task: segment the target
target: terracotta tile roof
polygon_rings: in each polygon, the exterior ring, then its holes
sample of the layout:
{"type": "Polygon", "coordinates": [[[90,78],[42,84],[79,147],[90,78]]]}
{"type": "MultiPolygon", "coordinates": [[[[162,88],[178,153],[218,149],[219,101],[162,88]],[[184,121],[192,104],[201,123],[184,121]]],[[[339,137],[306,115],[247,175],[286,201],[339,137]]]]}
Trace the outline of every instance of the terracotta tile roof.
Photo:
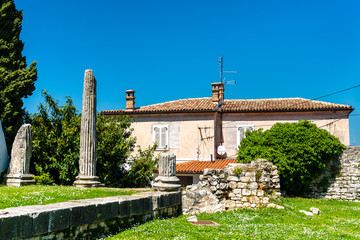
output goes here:
{"type": "MultiPolygon", "coordinates": [[[[336,104],[328,102],[318,101],[301,98],[277,98],[275,99],[226,99],[219,109],[222,112],[238,112],[242,113],[247,112],[283,112],[306,111],[320,111],[343,110],[348,110],[352,111],[353,109],[350,105],[336,104]]],[[[206,98],[201,98],[183,99],[145,106],[139,107],[132,111],[124,110],[110,110],[100,112],[103,114],[121,114],[125,115],[130,114],[163,113],[174,113],[179,112],[183,113],[188,112],[216,112],[217,104],[212,102],[212,98],[208,97],[206,98]]]]}
{"type": "Polygon", "coordinates": [[[211,169],[222,169],[230,163],[236,163],[238,159],[219,159],[213,162],[211,161],[199,161],[199,160],[180,163],[176,164],[176,172],[179,173],[203,173],[204,169],[210,168],[211,169]]]}

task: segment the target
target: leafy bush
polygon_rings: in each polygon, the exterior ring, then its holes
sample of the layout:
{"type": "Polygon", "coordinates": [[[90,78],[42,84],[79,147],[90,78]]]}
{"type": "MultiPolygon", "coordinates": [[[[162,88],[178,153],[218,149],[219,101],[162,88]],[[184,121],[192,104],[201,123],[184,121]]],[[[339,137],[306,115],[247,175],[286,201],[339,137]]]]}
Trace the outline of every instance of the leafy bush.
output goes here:
{"type": "Polygon", "coordinates": [[[154,170],[156,170],[158,161],[158,157],[154,157],[154,152],[157,147],[155,143],[153,146],[150,146],[143,151],[139,145],[138,148],[138,155],[135,156],[132,161],[129,162],[130,170],[126,174],[124,180],[127,181],[123,183],[127,187],[149,187],[152,179],[154,170]]]}
{"type": "MultiPolygon", "coordinates": [[[[33,145],[32,170],[35,173],[37,182],[41,184],[49,184],[72,185],[78,173],[78,168],[80,145],[80,115],[78,115],[70,97],[66,97],[66,102],[64,106],[60,106],[46,91],[42,91],[45,98],[45,105],[40,104],[39,108],[39,112],[31,116],[31,120],[33,133],[33,145]]],[[[108,186],[119,186],[120,182],[124,182],[126,172],[120,167],[130,155],[134,148],[136,139],[131,136],[132,130],[130,127],[132,120],[127,117],[106,118],[106,117],[98,114],[97,121],[97,173],[101,182],[108,186]]]]}
{"type": "Polygon", "coordinates": [[[128,117],[121,117],[107,118],[104,116],[99,114],[97,117],[97,124],[96,128],[97,132],[97,176],[99,176],[101,182],[107,186],[120,187],[124,187],[121,180],[125,177],[126,172],[122,166],[126,161],[130,154],[134,150],[136,139],[131,136],[132,130],[130,127],[133,121],[128,117]]]}
{"type": "Polygon", "coordinates": [[[317,128],[317,126],[307,121],[302,120],[297,123],[277,123],[271,129],[264,131],[261,129],[251,132],[246,132],[246,138],[243,139],[239,148],[238,155],[239,162],[250,162],[255,159],[260,158],[266,159],[274,163],[278,167],[281,183],[281,188],[290,194],[299,195],[308,190],[310,182],[318,177],[323,171],[326,165],[333,159],[338,157],[346,147],[337,139],[326,130],[317,128]]]}

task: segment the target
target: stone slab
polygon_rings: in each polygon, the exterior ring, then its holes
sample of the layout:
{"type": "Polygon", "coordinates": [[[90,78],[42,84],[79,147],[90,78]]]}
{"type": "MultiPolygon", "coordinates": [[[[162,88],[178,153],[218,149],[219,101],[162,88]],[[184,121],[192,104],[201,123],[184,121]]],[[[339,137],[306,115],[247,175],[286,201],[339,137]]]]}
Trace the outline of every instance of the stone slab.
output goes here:
{"type": "Polygon", "coordinates": [[[60,203],[10,208],[0,210],[0,239],[3,240],[18,238],[27,238],[47,234],[52,234],[57,232],[66,231],[75,227],[83,226],[88,224],[101,223],[111,219],[124,218],[128,219],[131,216],[154,216],[154,212],[158,210],[153,205],[153,199],[162,199],[157,203],[160,203],[162,208],[173,208],[181,209],[181,192],[166,193],[156,192],[149,192],[136,194],[129,196],[119,196],[104,198],[77,200],[60,203]]]}

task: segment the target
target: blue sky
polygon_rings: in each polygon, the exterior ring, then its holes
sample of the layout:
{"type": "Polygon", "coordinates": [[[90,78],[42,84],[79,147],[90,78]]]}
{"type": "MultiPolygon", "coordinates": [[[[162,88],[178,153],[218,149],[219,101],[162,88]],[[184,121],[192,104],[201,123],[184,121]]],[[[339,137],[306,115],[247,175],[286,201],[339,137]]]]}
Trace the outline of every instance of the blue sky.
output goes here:
{"type": "MultiPolygon", "coordinates": [[[[225,74],[226,80],[237,80],[237,85],[226,85],[225,97],[229,99],[240,98],[246,99],[267,98],[298,97],[312,99],[360,84],[360,2],[356,0],[342,1],[261,1],[257,0],[249,1],[186,1],[124,1],[106,0],[100,1],[86,0],[64,1],[34,0],[15,0],[16,7],[24,12],[23,28],[21,38],[26,43],[23,53],[27,58],[28,65],[33,61],[38,61],[38,79],[34,94],[24,101],[28,112],[36,112],[38,104],[43,101],[40,90],[45,89],[63,105],[65,96],[71,96],[77,108],[81,111],[84,69],[93,69],[98,83],[98,111],[125,108],[125,89],[135,89],[136,106],[140,106],[178,99],[211,96],[211,83],[219,80],[218,57],[224,56],[224,70],[238,70],[238,74],[225,74]]],[[[360,145],[360,115],[360,87],[355,89],[321,99],[323,101],[352,105],[356,109],[350,116],[350,124],[351,144],[360,145]]]]}

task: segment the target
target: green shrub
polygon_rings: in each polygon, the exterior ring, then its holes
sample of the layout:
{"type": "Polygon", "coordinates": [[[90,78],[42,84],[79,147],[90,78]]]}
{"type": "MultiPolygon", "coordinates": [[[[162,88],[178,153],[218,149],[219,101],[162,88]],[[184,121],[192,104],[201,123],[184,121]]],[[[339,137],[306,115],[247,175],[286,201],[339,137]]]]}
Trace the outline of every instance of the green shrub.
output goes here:
{"type": "Polygon", "coordinates": [[[150,146],[143,151],[139,145],[138,148],[138,153],[129,163],[130,169],[125,175],[124,182],[124,186],[129,187],[149,187],[153,176],[154,170],[156,170],[158,161],[158,157],[154,157],[154,152],[156,148],[156,144],[152,145],[154,146],[150,146]]]}
{"type": "Polygon", "coordinates": [[[108,118],[102,115],[98,114],[96,127],[97,133],[97,176],[99,176],[101,182],[107,186],[118,187],[123,187],[123,179],[126,172],[122,166],[126,161],[130,154],[134,150],[136,139],[131,136],[132,130],[130,127],[133,120],[128,117],[122,117],[120,116],[112,118],[108,118]]]}
{"type": "Polygon", "coordinates": [[[243,139],[239,148],[238,155],[239,162],[250,162],[255,159],[259,158],[263,158],[272,162],[278,167],[281,183],[281,188],[290,194],[299,195],[308,190],[309,185],[312,180],[317,178],[323,171],[326,165],[333,159],[339,157],[345,147],[338,139],[325,130],[317,128],[315,124],[313,124],[308,121],[301,120],[299,123],[277,123],[270,129],[262,132],[262,129],[246,133],[246,138],[243,139]]]}
{"type": "Polygon", "coordinates": [[[233,172],[236,176],[239,176],[243,171],[242,167],[240,166],[235,166],[233,172]]]}

